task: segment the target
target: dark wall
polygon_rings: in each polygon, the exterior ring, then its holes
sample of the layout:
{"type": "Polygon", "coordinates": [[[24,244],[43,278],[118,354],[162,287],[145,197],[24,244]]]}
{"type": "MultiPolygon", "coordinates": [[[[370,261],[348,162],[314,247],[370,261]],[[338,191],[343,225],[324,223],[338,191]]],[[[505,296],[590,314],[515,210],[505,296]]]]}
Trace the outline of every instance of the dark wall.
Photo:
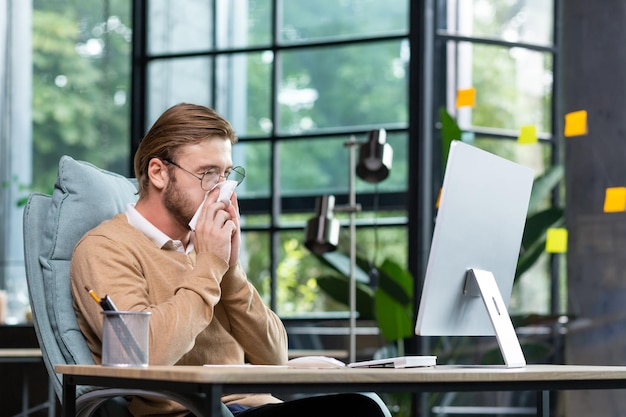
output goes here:
{"type": "MultiPolygon", "coordinates": [[[[27,378],[29,388],[27,396],[28,402],[28,407],[33,408],[47,401],[48,397],[48,376],[42,360],[27,363],[21,362],[8,362],[17,360],[4,357],[0,359],[0,416],[14,416],[22,412],[23,394],[22,389],[24,378],[27,378]]],[[[38,344],[33,326],[0,326],[0,349],[38,348],[38,344]]],[[[42,409],[30,415],[34,417],[48,417],[48,409],[42,409]]],[[[60,415],[61,408],[56,398],[55,415],[60,415]]]]}
{"type": "MultiPolygon", "coordinates": [[[[562,98],[565,113],[578,110],[588,110],[588,136],[565,138],[567,228],[569,232],[568,269],[569,312],[576,316],[571,326],[566,345],[566,363],[573,364],[626,365],[626,213],[603,213],[603,207],[606,187],[626,186],[626,3],[622,0],[605,0],[600,3],[586,0],[564,0],[563,36],[564,41],[562,74],[563,86],[562,98]]],[[[626,407],[626,397],[621,391],[584,391],[565,393],[566,415],[570,417],[595,415],[610,416],[622,416],[626,407]]]]}

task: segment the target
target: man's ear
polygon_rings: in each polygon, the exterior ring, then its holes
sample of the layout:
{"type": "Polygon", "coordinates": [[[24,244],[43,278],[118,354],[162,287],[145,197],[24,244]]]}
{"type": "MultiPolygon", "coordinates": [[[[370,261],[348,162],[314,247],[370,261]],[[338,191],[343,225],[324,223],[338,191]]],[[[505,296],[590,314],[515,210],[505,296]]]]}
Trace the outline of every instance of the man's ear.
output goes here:
{"type": "Polygon", "coordinates": [[[148,168],[148,177],[150,182],[155,189],[161,190],[165,188],[170,180],[169,176],[170,174],[168,168],[164,162],[158,158],[152,158],[149,163],[148,168]]]}

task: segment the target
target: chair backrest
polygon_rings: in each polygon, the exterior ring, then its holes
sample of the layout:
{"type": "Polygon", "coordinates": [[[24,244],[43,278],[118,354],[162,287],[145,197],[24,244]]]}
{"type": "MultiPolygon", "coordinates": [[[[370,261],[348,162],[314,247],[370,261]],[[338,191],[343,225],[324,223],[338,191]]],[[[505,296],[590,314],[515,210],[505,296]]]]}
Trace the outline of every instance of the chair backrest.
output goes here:
{"type": "Polygon", "coordinates": [[[73,307],[69,273],[72,253],[75,245],[86,232],[105,220],[126,209],[127,204],[136,201],[136,182],[120,175],[100,169],[91,164],[64,155],[59,162],[59,173],[52,196],[34,193],[29,197],[24,213],[24,240],[26,273],[34,325],[45,364],[58,398],[62,398],[62,377],[53,371],[56,364],[93,364],[93,358],[78,325],[73,307]]]}

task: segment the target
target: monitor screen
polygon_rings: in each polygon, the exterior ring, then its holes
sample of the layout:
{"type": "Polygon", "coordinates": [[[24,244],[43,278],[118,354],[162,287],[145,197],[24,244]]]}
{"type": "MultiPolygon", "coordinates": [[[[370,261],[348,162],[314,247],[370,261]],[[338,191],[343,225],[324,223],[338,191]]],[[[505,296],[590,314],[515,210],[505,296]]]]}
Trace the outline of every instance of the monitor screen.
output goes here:
{"type": "MultiPolygon", "coordinates": [[[[479,291],[468,291],[466,284],[475,287],[473,274],[468,274],[469,270],[485,271],[495,279],[494,290],[500,294],[506,311],[510,297],[527,213],[534,175],[531,169],[462,142],[453,141],[449,153],[439,203],[415,331],[417,335],[432,336],[482,336],[497,335],[489,309],[479,291]]],[[[510,323],[508,312],[504,312],[510,323]]]]}

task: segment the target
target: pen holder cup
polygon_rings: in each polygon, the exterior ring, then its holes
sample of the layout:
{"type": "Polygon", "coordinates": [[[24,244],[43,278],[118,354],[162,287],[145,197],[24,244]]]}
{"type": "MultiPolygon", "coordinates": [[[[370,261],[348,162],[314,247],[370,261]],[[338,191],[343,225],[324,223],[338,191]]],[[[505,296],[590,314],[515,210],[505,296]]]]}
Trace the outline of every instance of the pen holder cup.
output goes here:
{"type": "Polygon", "coordinates": [[[106,366],[129,367],[148,367],[149,342],[149,322],[150,312],[118,311],[103,311],[102,358],[102,365],[106,366]]]}

